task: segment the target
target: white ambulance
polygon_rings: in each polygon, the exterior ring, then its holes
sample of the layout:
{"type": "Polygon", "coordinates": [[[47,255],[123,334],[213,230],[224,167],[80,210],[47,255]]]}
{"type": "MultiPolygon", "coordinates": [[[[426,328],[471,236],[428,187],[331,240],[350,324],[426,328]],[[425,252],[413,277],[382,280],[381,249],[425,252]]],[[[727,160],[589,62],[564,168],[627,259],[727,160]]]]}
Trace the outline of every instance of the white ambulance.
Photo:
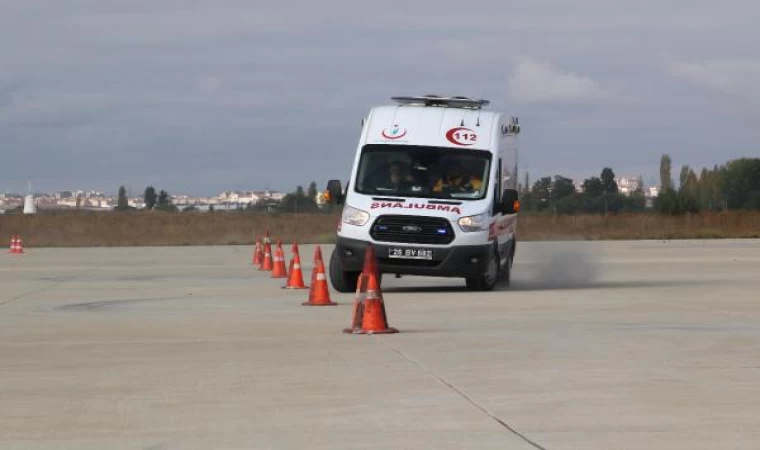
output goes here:
{"type": "Polygon", "coordinates": [[[381,274],[463,277],[471,290],[492,290],[500,279],[508,285],[516,246],[515,232],[519,207],[517,192],[517,139],[520,129],[517,118],[482,110],[489,102],[465,97],[422,96],[418,97],[393,97],[397,105],[374,107],[364,121],[350,180],[342,200],[344,204],[335,247],[330,260],[329,273],[333,287],[340,292],[355,291],[367,244],[371,243],[376,250],[381,274]]]}

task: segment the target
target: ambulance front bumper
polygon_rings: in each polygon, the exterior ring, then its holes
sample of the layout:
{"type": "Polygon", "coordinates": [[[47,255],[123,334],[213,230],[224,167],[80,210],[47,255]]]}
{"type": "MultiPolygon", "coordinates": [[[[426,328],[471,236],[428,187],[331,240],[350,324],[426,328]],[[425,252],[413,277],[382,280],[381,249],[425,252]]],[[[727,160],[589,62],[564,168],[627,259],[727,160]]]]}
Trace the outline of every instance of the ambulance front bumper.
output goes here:
{"type": "MultiPolygon", "coordinates": [[[[419,259],[391,258],[391,251],[401,249],[419,249],[420,247],[403,244],[383,243],[372,243],[378,259],[379,268],[382,273],[444,277],[462,277],[466,278],[480,276],[486,271],[487,259],[494,244],[441,247],[428,247],[432,252],[432,259],[419,259]]],[[[360,240],[338,237],[335,249],[341,262],[344,271],[358,272],[363,269],[365,250],[369,242],[360,240]]]]}

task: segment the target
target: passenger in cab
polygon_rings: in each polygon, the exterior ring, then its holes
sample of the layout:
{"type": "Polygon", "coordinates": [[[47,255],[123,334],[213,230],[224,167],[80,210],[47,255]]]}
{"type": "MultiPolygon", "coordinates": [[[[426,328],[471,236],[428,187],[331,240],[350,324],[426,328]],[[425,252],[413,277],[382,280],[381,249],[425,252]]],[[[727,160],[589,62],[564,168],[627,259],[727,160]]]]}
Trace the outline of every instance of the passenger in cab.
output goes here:
{"type": "Polygon", "coordinates": [[[466,174],[461,164],[457,162],[453,162],[446,165],[444,176],[439,179],[433,188],[433,192],[440,193],[472,193],[477,192],[481,189],[482,181],[476,176],[466,174]]]}

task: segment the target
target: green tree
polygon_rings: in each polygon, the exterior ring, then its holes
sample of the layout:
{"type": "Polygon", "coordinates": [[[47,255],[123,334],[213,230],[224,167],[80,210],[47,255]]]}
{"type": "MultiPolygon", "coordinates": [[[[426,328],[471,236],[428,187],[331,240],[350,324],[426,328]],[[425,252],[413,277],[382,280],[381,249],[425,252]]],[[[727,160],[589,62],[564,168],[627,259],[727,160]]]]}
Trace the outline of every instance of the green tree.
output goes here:
{"type": "Polygon", "coordinates": [[[303,187],[299,185],[296,190],[295,195],[300,198],[306,197],[305,196],[305,192],[303,187]]]}
{"type": "Polygon", "coordinates": [[[711,200],[711,194],[710,181],[711,173],[705,166],[701,172],[697,184],[697,195],[702,209],[712,210],[713,206],[711,200]]]}
{"type": "Polygon", "coordinates": [[[723,186],[723,193],[728,209],[760,209],[760,158],[743,158],[730,161],[725,165],[722,182],[723,186]]]}
{"type": "Polygon", "coordinates": [[[315,199],[302,195],[298,195],[298,192],[297,192],[288,194],[284,197],[280,205],[280,210],[289,213],[310,213],[317,212],[319,209],[316,203],[315,199]]]}
{"type": "Polygon", "coordinates": [[[678,194],[674,189],[667,189],[665,190],[661,190],[655,202],[655,208],[660,214],[677,215],[684,213],[678,194]]]}
{"type": "Polygon", "coordinates": [[[660,167],[660,188],[661,192],[673,189],[673,185],[671,173],[671,166],[672,164],[670,156],[667,154],[663,154],[661,158],[660,167]]]}
{"type": "Polygon", "coordinates": [[[155,207],[157,200],[157,195],[154,186],[149,186],[145,188],[144,196],[145,208],[149,210],[153,209],[155,207]]]}
{"type": "Polygon", "coordinates": [[[686,186],[688,174],[690,169],[688,165],[683,165],[681,169],[679,177],[679,189],[683,189],[686,186]]]}
{"type": "Polygon", "coordinates": [[[686,187],[689,192],[696,196],[698,189],[698,177],[694,171],[694,170],[690,169],[687,175],[686,180],[686,187]]]}
{"type": "Polygon", "coordinates": [[[701,180],[705,187],[708,196],[707,199],[707,208],[714,210],[721,210],[727,207],[725,193],[726,185],[725,178],[726,170],[725,166],[718,167],[720,166],[715,165],[712,170],[708,170],[706,180],[701,180]]]}
{"type": "Polygon", "coordinates": [[[160,190],[155,208],[155,209],[163,211],[176,211],[179,209],[174,205],[172,204],[172,200],[170,194],[164,190],[160,190]]]}
{"type": "Polygon", "coordinates": [[[646,197],[642,189],[638,189],[633,191],[630,196],[626,197],[626,204],[625,209],[630,212],[641,212],[646,210],[646,197]]]}
{"type": "Polygon", "coordinates": [[[700,210],[700,206],[697,197],[686,190],[687,191],[679,191],[677,195],[679,207],[676,212],[681,214],[686,213],[698,213],[700,210]]]}
{"type": "Polygon", "coordinates": [[[596,177],[591,177],[584,180],[582,187],[584,194],[590,197],[597,197],[603,194],[603,188],[602,183],[600,178],[596,177]]]}
{"type": "Polygon", "coordinates": [[[310,198],[315,199],[317,198],[318,192],[317,184],[314,180],[309,184],[307,196],[310,198]]]}
{"type": "Polygon", "coordinates": [[[116,210],[123,211],[129,209],[129,205],[126,193],[126,189],[124,186],[120,186],[118,192],[117,206],[115,208],[116,210]]]}
{"type": "Polygon", "coordinates": [[[157,206],[160,207],[165,207],[169,205],[170,201],[169,195],[165,190],[161,190],[158,196],[157,202],[157,206]]]}
{"type": "Polygon", "coordinates": [[[615,176],[613,170],[610,168],[604,168],[601,173],[600,177],[603,193],[614,194],[618,192],[618,186],[615,180],[615,176]]]}
{"type": "Polygon", "coordinates": [[[534,183],[531,194],[532,194],[535,204],[535,210],[542,210],[548,207],[551,200],[551,193],[552,177],[543,177],[534,183]]]}
{"type": "Polygon", "coordinates": [[[559,214],[573,215],[579,213],[586,212],[586,198],[582,195],[574,193],[552,202],[555,211],[559,214]]]}
{"type": "Polygon", "coordinates": [[[684,165],[681,169],[679,177],[679,188],[677,196],[677,207],[673,213],[678,214],[699,212],[700,206],[697,189],[697,184],[698,180],[694,171],[690,169],[688,165],[684,165]]]}
{"type": "Polygon", "coordinates": [[[213,205],[209,205],[208,210],[208,212],[213,213],[215,210],[213,205]]]}
{"type": "Polygon", "coordinates": [[[556,174],[552,183],[551,187],[552,201],[554,202],[558,201],[575,194],[575,187],[572,179],[567,178],[556,174]]]}

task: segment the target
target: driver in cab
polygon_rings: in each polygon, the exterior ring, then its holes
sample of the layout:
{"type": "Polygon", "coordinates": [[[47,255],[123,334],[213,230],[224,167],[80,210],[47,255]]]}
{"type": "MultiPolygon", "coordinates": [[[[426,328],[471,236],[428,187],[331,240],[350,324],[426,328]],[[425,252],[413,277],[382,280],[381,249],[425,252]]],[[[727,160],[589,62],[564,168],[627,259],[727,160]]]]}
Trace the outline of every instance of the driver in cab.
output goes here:
{"type": "Polygon", "coordinates": [[[433,188],[433,192],[440,193],[471,193],[478,192],[481,188],[482,182],[478,177],[465,174],[465,172],[461,164],[457,162],[453,162],[446,165],[444,176],[437,181],[433,188]]]}
{"type": "Polygon", "coordinates": [[[388,166],[386,174],[375,181],[376,189],[394,191],[401,191],[408,190],[414,181],[413,177],[407,173],[406,165],[399,161],[393,161],[388,166]]]}

